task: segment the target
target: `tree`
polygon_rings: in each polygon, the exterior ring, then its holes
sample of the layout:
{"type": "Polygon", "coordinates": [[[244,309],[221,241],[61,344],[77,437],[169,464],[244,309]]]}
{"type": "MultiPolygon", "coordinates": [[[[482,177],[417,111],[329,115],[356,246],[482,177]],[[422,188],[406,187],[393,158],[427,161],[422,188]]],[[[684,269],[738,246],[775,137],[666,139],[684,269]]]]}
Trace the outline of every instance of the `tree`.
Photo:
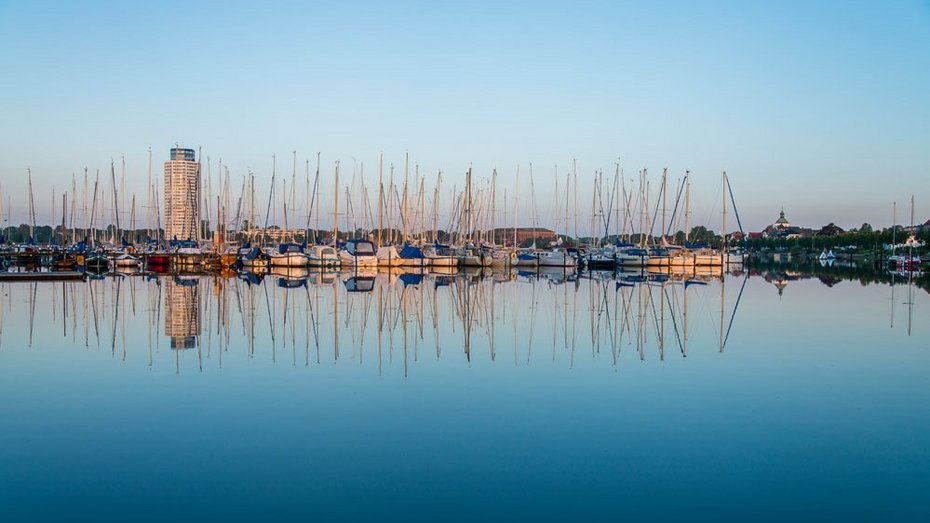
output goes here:
{"type": "Polygon", "coordinates": [[[869,233],[873,232],[873,230],[872,226],[868,223],[863,223],[859,229],[860,234],[861,233],[869,233]]]}

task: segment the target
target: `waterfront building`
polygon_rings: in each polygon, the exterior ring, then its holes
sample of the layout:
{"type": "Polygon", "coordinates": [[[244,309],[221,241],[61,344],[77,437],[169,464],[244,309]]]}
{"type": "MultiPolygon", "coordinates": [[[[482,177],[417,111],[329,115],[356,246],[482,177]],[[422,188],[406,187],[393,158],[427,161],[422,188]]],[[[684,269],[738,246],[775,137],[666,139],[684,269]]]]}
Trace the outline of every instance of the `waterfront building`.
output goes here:
{"type": "Polygon", "coordinates": [[[170,159],[164,163],[164,199],[165,237],[169,240],[178,240],[199,239],[198,235],[200,190],[200,162],[195,158],[195,150],[175,147],[170,150],[170,159]]]}
{"type": "Polygon", "coordinates": [[[496,228],[492,232],[495,243],[507,246],[513,246],[515,231],[517,247],[535,239],[539,245],[547,245],[558,238],[555,232],[546,228],[538,228],[522,227],[515,230],[512,228],[496,228]]]}
{"type": "Polygon", "coordinates": [[[784,208],[782,208],[776,221],[767,227],[762,232],[762,237],[769,238],[778,238],[793,239],[809,237],[813,235],[814,231],[808,228],[803,228],[791,225],[785,216],[784,208]]]}

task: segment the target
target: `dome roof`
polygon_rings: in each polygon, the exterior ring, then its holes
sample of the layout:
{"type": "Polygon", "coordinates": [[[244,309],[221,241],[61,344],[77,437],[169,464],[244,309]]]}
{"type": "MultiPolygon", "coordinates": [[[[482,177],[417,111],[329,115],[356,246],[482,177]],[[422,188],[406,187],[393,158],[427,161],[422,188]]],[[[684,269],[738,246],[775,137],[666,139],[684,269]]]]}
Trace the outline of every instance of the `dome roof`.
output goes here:
{"type": "Polygon", "coordinates": [[[783,208],[780,212],[780,217],[776,220],[775,225],[781,225],[785,226],[789,225],[789,223],[785,216],[785,215],[783,208]]]}

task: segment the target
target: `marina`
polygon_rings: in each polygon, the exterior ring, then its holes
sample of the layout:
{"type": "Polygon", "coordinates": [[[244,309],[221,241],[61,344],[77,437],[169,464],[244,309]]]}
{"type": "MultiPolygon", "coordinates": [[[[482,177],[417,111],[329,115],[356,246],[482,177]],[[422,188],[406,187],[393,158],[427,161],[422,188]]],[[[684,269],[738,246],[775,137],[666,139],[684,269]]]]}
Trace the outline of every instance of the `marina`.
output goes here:
{"type": "Polygon", "coordinates": [[[371,2],[39,2],[0,0],[0,99],[5,101],[0,135],[0,523],[69,522],[278,521],[444,523],[637,521],[658,522],[930,522],[930,217],[929,213],[930,13],[926,2],[613,2],[371,2]]]}

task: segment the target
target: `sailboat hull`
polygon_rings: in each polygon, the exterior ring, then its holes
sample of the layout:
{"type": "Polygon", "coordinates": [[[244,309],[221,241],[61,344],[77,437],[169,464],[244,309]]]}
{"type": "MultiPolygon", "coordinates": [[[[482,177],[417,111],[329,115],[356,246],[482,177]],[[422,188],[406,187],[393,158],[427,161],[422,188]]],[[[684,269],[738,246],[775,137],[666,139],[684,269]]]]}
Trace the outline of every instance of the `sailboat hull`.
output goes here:
{"type": "Polygon", "coordinates": [[[308,260],[305,254],[299,253],[288,253],[284,254],[272,254],[269,261],[271,266],[276,267],[306,267],[308,264],[308,260]]]}

